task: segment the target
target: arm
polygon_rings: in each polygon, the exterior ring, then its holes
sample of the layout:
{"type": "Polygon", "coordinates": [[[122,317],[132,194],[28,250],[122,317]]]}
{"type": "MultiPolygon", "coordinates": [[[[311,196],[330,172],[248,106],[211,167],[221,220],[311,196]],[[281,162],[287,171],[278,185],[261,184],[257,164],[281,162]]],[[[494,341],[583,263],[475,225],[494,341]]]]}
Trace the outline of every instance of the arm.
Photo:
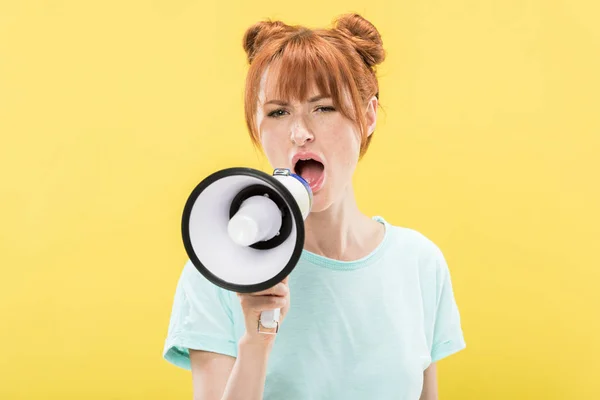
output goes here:
{"type": "Polygon", "coordinates": [[[270,343],[257,343],[241,339],[239,346],[238,358],[235,358],[221,354],[190,350],[190,354],[192,373],[194,400],[261,400],[263,396],[268,356],[270,349],[270,343]]]}
{"type": "Polygon", "coordinates": [[[283,281],[271,288],[261,292],[245,294],[238,293],[246,325],[246,332],[237,343],[237,353],[235,357],[220,353],[189,349],[193,384],[194,400],[262,400],[266,378],[268,358],[274,344],[276,336],[255,332],[257,328],[257,322],[263,310],[281,309],[280,324],[284,320],[289,308],[289,291],[286,277],[283,281]]]}
{"type": "Polygon", "coordinates": [[[197,350],[189,349],[192,374],[193,396],[193,400],[221,400],[229,376],[236,360],[235,358],[227,355],[197,350]]]}
{"type": "Polygon", "coordinates": [[[438,400],[437,379],[436,364],[432,363],[424,372],[423,387],[422,393],[419,400],[438,400]]]}

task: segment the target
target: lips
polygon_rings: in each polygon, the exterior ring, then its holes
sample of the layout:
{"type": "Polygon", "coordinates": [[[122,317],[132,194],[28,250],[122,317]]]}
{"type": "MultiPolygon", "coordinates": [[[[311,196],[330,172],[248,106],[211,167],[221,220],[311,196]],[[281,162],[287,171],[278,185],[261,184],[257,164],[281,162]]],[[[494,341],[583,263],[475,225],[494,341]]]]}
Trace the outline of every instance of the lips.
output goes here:
{"type": "Polygon", "coordinates": [[[325,178],[325,165],[321,156],[312,152],[297,152],[292,158],[292,166],[294,173],[301,176],[309,185],[314,193],[319,190],[323,185],[325,178]]]}

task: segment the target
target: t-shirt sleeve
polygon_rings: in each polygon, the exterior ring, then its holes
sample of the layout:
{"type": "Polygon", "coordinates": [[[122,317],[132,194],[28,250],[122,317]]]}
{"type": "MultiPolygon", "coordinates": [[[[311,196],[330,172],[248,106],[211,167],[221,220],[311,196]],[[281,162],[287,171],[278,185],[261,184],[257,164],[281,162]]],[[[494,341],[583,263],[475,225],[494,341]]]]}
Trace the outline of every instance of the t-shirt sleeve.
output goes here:
{"type": "Polygon", "coordinates": [[[431,362],[434,363],[440,360],[466,348],[466,344],[461,325],[461,318],[454,293],[450,271],[445,258],[440,249],[434,245],[430,262],[432,267],[427,270],[435,277],[435,282],[429,286],[436,292],[430,296],[430,342],[431,362]]]}
{"type": "Polygon", "coordinates": [[[185,265],[176,287],[172,307],[167,336],[164,343],[163,354],[164,359],[179,367],[190,370],[189,349],[203,350],[237,357],[237,343],[235,339],[233,318],[229,298],[223,290],[210,282],[196,270],[192,263],[188,260],[185,265]]]}

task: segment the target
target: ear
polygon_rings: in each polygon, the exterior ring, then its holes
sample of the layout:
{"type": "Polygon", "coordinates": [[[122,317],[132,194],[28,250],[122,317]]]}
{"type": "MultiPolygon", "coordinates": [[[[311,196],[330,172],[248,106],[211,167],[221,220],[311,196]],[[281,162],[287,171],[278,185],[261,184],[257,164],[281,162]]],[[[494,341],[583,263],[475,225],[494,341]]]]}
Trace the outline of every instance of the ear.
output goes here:
{"type": "Polygon", "coordinates": [[[367,131],[367,136],[370,136],[374,131],[376,126],[377,118],[378,100],[374,95],[369,101],[367,105],[366,112],[365,116],[368,130],[367,131]]]}

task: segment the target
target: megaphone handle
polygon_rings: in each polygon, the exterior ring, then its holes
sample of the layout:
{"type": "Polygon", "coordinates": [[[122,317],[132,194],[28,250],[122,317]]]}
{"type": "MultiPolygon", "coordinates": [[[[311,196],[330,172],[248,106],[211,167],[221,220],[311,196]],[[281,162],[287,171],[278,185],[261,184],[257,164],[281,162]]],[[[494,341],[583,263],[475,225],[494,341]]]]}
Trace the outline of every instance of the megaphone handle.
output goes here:
{"type": "Polygon", "coordinates": [[[280,313],[280,309],[278,309],[262,311],[259,323],[266,328],[278,328],[280,313]]]}

